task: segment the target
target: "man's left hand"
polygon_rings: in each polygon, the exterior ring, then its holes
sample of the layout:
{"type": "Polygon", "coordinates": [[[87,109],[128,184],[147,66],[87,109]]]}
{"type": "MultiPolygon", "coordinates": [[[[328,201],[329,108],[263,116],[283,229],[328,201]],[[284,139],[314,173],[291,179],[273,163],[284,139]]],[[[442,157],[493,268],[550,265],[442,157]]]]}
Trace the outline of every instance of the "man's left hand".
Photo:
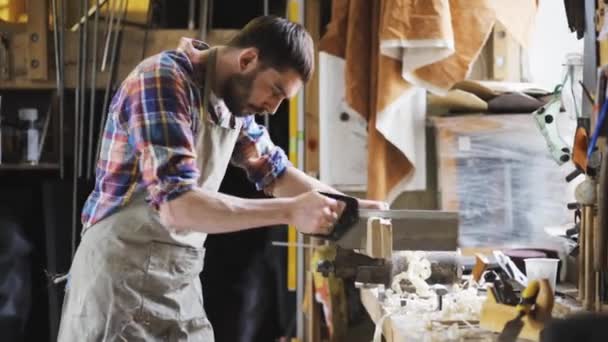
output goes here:
{"type": "Polygon", "coordinates": [[[365,199],[358,199],[359,204],[359,208],[366,209],[387,210],[390,209],[389,205],[387,202],[377,201],[365,199]]]}

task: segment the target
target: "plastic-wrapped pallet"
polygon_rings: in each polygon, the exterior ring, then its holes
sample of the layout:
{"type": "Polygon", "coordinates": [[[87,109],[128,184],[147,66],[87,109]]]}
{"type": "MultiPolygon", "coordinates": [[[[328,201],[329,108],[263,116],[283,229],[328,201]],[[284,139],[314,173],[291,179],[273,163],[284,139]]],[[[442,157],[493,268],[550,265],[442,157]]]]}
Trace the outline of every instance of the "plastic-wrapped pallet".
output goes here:
{"type": "MultiPolygon", "coordinates": [[[[491,246],[532,246],[547,245],[551,243],[550,237],[544,232],[544,227],[562,225],[572,222],[572,213],[567,210],[566,204],[573,201],[573,189],[575,185],[566,183],[565,176],[575,168],[570,162],[559,167],[550,157],[546,143],[529,113],[513,115],[474,115],[432,118],[436,129],[438,160],[438,182],[440,190],[441,209],[459,211],[460,219],[460,231],[459,242],[462,247],[491,246]]],[[[570,120],[562,120],[566,123],[559,128],[568,143],[575,126],[570,126],[570,120]]]]}

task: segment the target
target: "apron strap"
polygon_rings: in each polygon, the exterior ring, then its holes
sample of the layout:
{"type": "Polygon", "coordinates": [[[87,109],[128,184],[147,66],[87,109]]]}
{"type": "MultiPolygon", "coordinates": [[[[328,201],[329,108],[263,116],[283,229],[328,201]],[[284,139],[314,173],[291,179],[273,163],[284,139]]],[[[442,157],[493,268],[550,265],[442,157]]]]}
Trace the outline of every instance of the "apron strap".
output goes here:
{"type": "Polygon", "coordinates": [[[211,90],[211,85],[215,80],[215,66],[216,62],[217,52],[216,48],[211,48],[208,55],[205,70],[205,78],[203,91],[203,95],[202,110],[200,110],[201,119],[201,125],[204,125],[208,119],[209,98],[211,90]]]}

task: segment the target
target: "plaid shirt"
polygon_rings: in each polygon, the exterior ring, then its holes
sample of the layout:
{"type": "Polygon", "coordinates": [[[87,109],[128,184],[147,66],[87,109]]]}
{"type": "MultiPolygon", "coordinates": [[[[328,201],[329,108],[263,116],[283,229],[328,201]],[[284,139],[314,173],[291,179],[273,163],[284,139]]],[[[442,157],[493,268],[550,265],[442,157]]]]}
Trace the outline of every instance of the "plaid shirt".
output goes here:
{"type": "MultiPolygon", "coordinates": [[[[199,110],[202,99],[201,68],[191,62],[190,55],[193,49],[203,49],[208,47],[199,41],[187,41],[186,48],[162,52],[145,60],[136,67],[123,82],[111,102],[96,171],[96,184],[84,206],[81,219],[85,228],[112,214],[127,203],[133,193],[144,188],[148,191],[148,201],[155,210],[162,203],[172,199],[195,187],[200,173],[196,164],[195,137],[200,125],[199,110]]],[[[283,150],[272,143],[265,128],[256,123],[253,116],[238,117],[231,114],[221,99],[211,96],[208,119],[214,124],[235,127],[237,119],[242,121],[242,128],[231,158],[232,164],[243,168],[259,190],[264,189],[283,173],[289,162],[283,150]]]]}

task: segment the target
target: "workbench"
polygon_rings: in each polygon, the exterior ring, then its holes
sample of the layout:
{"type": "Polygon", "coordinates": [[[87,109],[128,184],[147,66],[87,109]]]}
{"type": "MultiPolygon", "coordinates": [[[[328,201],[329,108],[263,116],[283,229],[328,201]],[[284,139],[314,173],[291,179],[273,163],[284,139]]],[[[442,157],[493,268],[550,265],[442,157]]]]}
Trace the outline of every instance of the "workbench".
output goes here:
{"type": "MultiPolygon", "coordinates": [[[[431,325],[427,325],[426,331],[422,330],[425,326],[420,324],[421,317],[418,315],[399,313],[395,313],[384,318],[382,325],[382,332],[383,338],[387,342],[417,341],[422,339],[421,333],[427,333],[424,337],[424,341],[445,341],[446,332],[445,328],[458,323],[458,329],[460,332],[460,336],[455,336],[455,341],[494,341],[497,335],[496,333],[480,328],[478,322],[473,320],[467,323],[452,321],[443,323],[435,322],[431,325]]],[[[389,310],[379,299],[379,290],[375,287],[361,288],[360,295],[361,300],[372,321],[376,324],[386,315],[389,310]]],[[[568,314],[582,310],[582,307],[570,296],[563,298],[557,297],[553,311],[553,317],[562,317],[568,314]]],[[[572,286],[567,286],[559,285],[557,291],[569,293],[572,286]]],[[[519,339],[519,341],[529,341],[524,339],[519,339]]]]}

